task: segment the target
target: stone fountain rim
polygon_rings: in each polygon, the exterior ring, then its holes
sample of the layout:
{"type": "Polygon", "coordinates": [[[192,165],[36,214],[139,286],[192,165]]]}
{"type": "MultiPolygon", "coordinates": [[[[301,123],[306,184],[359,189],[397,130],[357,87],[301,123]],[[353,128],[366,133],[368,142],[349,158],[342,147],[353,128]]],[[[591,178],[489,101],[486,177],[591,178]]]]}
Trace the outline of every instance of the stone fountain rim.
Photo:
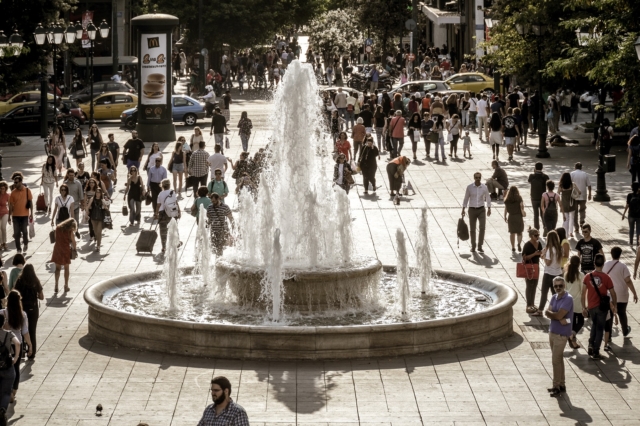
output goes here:
{"type": "MultiPolygon", "coordinates": [[[[266,326],[202,323],[155,317],[125,312],[108,306],[102,303],[105,293],[118,288],[123,289],[132,285],[154,280],[160,278],[162,271],[143,272],[108,279],[95,284],[88,288],[84,293],[84,298],[89,307],[105,314],[141,323],[169,326],[176,328],[195,330],[204,330],[214,332],[270,334],[351,334],[361,333],[369,330],[378,332],[383,331],[399,331],[403,330],[437,328],[453,325],[463,320],[468,320],[472,318],[481,319],[494,316],[511,308],[517,302],[517,294],[514,289],[504,284],[489,279],[447,270],[433,270],[440,278],[451,279],[463,285],[469,285],[498,301],[485,310],[455,317],[420,321],[377,325],[317,326],[266,326]]],[[[388,265],[382,265],[383,271],[394,271],[396,266],[388,265]]],[[[182,274],[190,274],[193,268],[181,268],[182,274]]]]}

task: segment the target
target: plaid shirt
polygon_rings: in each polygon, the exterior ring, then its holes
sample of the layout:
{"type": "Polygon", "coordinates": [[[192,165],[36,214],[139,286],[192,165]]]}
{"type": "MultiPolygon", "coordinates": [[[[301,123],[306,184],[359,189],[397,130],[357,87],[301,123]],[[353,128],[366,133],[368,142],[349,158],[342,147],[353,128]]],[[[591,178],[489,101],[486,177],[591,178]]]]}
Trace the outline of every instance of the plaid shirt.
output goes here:
{"type": "Polygon", "coordinates": [[[242,407],[231,400],[228,405],[219,416],[216,416],[215,403],[208,406],[205,410],[201,419],[198,424],[198,426],[250,426],[247,414],[243,407],[242,407]]]}
{"type": "Polygon", "coordinates": [[[208,163],[209,153],[201,149],[199,149],[192,153],[189,164],[189,174],[196,177],[200,177],[208,175],[209,171],[209,165],[208,163]]]}

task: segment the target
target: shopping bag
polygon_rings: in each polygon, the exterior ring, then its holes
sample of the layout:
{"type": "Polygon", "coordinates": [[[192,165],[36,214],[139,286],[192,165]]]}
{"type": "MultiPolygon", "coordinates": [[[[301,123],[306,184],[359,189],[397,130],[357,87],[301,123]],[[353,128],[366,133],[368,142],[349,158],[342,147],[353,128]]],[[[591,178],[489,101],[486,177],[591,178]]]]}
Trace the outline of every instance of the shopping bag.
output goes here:
{"type": "Polygon", "coordinates": [[[519,278],[524,278],[530,280],[537,280],[539,276],[539,265],[532,263],[527,263],[523,260],[522,262],[516,264],[516,276],[519,278]]]}
{"type": "Polygon", "coordinates": [[[229,149],[230,147],[230,142],[228,137],[225,137],[225,149],[229,149]]]}
{"type": "Polygon", "coordinates": [[[35,226],[33,218],[30,217],[29,220],[29,238],[33,239],[35,236],[35,226]]]}
{"type": "Polygon", "coordinates": [[[50,243],[53,244],[54,244],[56,240],[56,230],[54,229],[49,233],[50,243]]]}

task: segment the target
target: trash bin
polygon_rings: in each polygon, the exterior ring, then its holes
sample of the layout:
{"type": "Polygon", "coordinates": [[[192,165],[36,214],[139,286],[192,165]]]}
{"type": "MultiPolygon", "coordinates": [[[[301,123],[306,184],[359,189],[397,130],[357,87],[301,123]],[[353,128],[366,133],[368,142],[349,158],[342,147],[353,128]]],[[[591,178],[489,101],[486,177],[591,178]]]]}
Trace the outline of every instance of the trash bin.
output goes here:
{"type": "Polygon", "coordinates": [[[603,160],[603,164],[605,173],[611,173],[616,171],[616,156],[614,155],[605,155],[603,160]]]}

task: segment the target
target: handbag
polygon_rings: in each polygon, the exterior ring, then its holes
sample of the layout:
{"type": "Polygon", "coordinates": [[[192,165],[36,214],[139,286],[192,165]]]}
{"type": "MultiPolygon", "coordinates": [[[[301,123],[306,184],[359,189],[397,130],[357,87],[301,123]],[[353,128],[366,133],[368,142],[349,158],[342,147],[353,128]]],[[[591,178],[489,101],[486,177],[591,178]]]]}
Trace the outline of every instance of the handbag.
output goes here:
{"type": "Polygon", "coordinates": [[[225,149],[230,149],[230,142],[228,137],[225,137],[225,149]]]}
{"type": "Polygon", "coordinates": [[[414,130],[413,133],[413,141],[416,142],[417,142],[421,140],[421,134],[419,130],[414,130]]]}
{"type": "Polygon", "coordinates": [[[78,255],[78,253],[76,249],[72,247],[69,249],[71,250],[71,254],[70,256],[71,260],[73,260],[77,259],[78,255]]]}
{"type": "MultiPolygon", "coordinates": [[[[598,308],[603,312],[606,312],[610,310],[610,297],[607,295],[602,295],[599,290],[597,286],[596,288],[595,282],[593,278],[593,273],[590,273],[590,280],[594,289],[596,293],[599,297],[600,299],[600,303],[598,308]]],[[[614,263],[614,265],[612,267],[616,265],[614,263]]]]}
{"type": "Polygon", "coordinates": [[[56,241],[56,231],[55,229],[51,231],[50,230],[49,236],[51,245],[52,243],[53,245],[56,241]]]}
{"type": "Polygon", "coordinates": [[[445,141],[445,144],[449,144],[448,143],[453,141],[453,136],[451,132],[448,132],[447,137],[445,141]]]}
{"type": "MultiPolygon", "coordinates": [[[[152,198],[151,191],[147,191],[145,198],[145,205],[147,206],[151,204],[152,204],[152,198]]],[[[189,185],[186,186],[189,187],[189,185]]]]}
{"type": "Polygon", "coordinates": [[[524,278],[530,280],[537,280],[539,277],[539,265],[532,262],[528,263],[527,264],[523,258],[523,261],[516,264],[516,276],[519,278],[524,278]]]}
{"type": "Polygon", "coordinates": [[[169,163],[167,168],[168,172],[172,173],[173,171],[173,158],[169,163]]]}
{"type": "Polygon", "coordinates": [[[75,151],[76,158],[77,157],[81,157],[85,156],[85,154],[84,149],[79,149],[75,151]]]}
{"type": "Polygon", "coordinates": [[[128,216],[128,208],[125,204],[124,206],[123,204],[122,211],[123,216],[128,216]]]}
{"type": "Polygon", "coordinates": [[[581,193],[577,187],[578,186],[573,186],[573,188],[571,194],[571,198],[572,200],[576,200],[581,197],[581,193]]]}
{"type": "Polygon", "coordinates": [[[112,229],[113,229],[113,227],[112,218],[109,210],[105,210],[104,212],[104,216],[103,223],[105,227],[105,228],[112,229]]]}
{"type": "Polygon", "coordinates": [[[356,165],[356,163],[352,160],[350,161],[351,173],[357,174],[359,170],[357,169],[359,169],[356,165]]]}
{"type": "Polygon", "coordinates": [[[432,131],[429,135],[429,141],[432,143],[437,144],[439,140],[439,132],[435,131],[432,131]]]}

